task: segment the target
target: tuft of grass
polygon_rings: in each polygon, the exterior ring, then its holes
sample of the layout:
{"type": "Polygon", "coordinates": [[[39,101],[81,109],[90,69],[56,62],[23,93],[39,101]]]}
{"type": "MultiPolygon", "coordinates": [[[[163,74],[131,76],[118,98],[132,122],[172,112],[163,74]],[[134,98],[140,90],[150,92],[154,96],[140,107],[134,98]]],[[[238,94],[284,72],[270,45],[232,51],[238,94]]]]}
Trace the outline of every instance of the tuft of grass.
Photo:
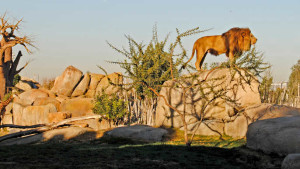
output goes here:
{"type": "MultiPolygon", "coordinates": [[[[220,136],[207,136],[195,135],[192,144],[192,146],[203,146],[212,147],[229,148],[240,147],[245,145],[246,144],[246,140],[245,138],[239,139],[235,139],[229,136],[223,135],[220,139],[220,136]]],[[[184,138],[184,131],[178,130],[180,129],[170,128],[164,128],[168,130],[169,134],[166,136],[164,145],[165,144],[172,145],[185,145],[184,138]]]]}

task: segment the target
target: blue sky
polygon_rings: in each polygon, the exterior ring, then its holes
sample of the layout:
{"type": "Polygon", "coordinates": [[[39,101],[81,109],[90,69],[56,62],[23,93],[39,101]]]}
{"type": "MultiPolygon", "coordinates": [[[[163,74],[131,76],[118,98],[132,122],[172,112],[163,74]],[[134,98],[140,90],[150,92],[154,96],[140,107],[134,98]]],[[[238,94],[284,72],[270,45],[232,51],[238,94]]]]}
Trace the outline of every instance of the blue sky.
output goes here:
{"type": "MultiPolygon", "coordinates": [[[[124,60],[123,56],[117,53],[107,45],[106,40],[118,47],[127,47],[127,42],[124,35],[129,35],[138,41],[149,42],[152,36],[152,26],[157,23],[159,37],[163,40],[167,33],[171,32],[170,41],[174,40],[176,34],[175,29],[177,28],[182,31],[197,27],[204,29],[214,28],[212,30],[183,39],[184,45],[190,57],[193,44],[197,39],[203,36],[220,34],[234,27],[249,27],[258,39],[256,48],[263,53],[266,61],[272,63],[272,73],[276,82],[287,81],[290,73],[290,69],[300,58],[299,50],[300,46],[300,1],[259,0],[247,1],[235,0],[213,1],[189,0],[185,1],[173,0],[89,0],[82,1],[76,0],[14,0],[1,2],[0,10],[1,14],[6,11],[11,20],[23,18],[21,33],[32,36],[39,50],[34,50],[34,54],[30,55],[24,53],[23,62],[32,60],[28,67],[22,74],[40,81],[46,77],[50,78],[58,76],[67,66],[72,65],[78,68],[84,72],[88,71],[98,73],[102,73],[96,65],[101,65],[110,72],[121,71],[120,67],[104,62],[108,60],[124,60]]],[[[209,55],[204,62],[210,62],[226,60],[225,54],[217,57],[209,55]]]]}

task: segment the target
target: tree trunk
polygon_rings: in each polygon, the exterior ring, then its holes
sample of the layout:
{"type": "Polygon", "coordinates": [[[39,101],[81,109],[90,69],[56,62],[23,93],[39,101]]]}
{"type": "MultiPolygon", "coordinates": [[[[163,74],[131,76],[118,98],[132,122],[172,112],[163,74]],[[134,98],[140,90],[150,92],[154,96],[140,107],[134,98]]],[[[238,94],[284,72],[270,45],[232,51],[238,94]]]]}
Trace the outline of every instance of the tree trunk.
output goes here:
{"type": "Polygon", "coordinates": [[[0,100],[2,100],[3,99],[6,92],[6,82],[5,73],[3,59],[4,61],[3,54],[0,53],[0,100]]]}

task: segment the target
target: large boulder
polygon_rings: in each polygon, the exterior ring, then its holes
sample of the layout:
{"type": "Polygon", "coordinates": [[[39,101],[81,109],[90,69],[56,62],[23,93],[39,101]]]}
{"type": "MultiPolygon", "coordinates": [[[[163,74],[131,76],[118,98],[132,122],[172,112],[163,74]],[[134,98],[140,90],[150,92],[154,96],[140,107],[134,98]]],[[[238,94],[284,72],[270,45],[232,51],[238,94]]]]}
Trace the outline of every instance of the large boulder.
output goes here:
{"type": "Polygon", "coordinates": [[[38,89],[32,89],[27,91],[26,91],[22,93],[17,97],[15,97],[14,102],[17,103],[18,103],[25,106],[32,105],[34,101],[35,101],[40,98],[46,98],[50,95],[42,90],[38,89]]]}
{"type": "Polygon", "coordinates": [[[101,80],[97,86],[95,95],[96,94],[101,94],[103,90],[104,90],[106,94],[110,94],[115,93],[118,91],[119,91],[118,85],[122,84],[123,82],[123,77],[121,73],[116,72],[111,74],[110,74],[106,76],[102,79],[101,80]]]}
{"type": "MultiPolygon", "coordinates": [[[[225,124],[220,125],[216,128],[219,133],[230,135],[234,137],[244,137],[247,129],[247,123],[243,124],[246,120],[237,112],[250,106],[260,104],[261,102],[258,88],[259,84],[255,78],[250,78],[246,76],[244,71],[242,70],[238,73],[228,69],[215,69],[217,70],[199,72],[192,75],[196,76],[186,76],[185,80],[181,81],[182,85],[186,87],[186,104],[183,103],[183,89],[180,87],[173,81],[168,81],[163,84],[160,94],[165,97],[170,105],[183,113],[184,107],[186,113],[185,120],[189,126],[197,126],[198,122],[201,117],[209,122],[218,122],[231,123],[227,125],[225,124]],[[238,129],[238,127],[242,127],[242,129],[238,129]],[[223,131],[224,127],[225,134],[223,131]]],[[[160,96],[156,110],[155,123],[156,126],[169,126],[179,128],[183,128],[183,123],[179,114],[166,105],[164,99],[160,96]]],[[[200,124],[196,133],[210,133],[209,135],[214,135],[213,133],[219,134],[207,125],[200,124]]],[[[190,127],[190,129],[195,129],[195,127],[190,127]]]]}
{"type": "Polygon", "coordinates": [[[245,115],[248,119],[249,121],[253,122],[257,120],[261,120],[273,118],[283,117],[296,116],[300,116],[300,108],[296,108],[288,106],[283,105],[279,105],[273,104],[264,103],[262,104],[254,105],[249,107],[245,109],[245,115]]]}
{"type": "Polygon", "coordinates": [[[82,72],[76,68],[72,66],[70,66],[65,69],[65,70],[62,74],[62,75],[56,78],[53,88],[51,90],[55,93],[59,95],[71,96],[72,93],[75,87],[79,82],[82,76],[82,72]]]}
{"type": "Polygon", "coordinates": [[[247,147],[256,150],[261,150],[266,153],[276,153],[281,155],[285,155],[293,153],[300,153],[300,148],[299,144],[300,140],[300,116],[294,116],[290,117],[283,117],[263,120],[259,120],[249,125],[249,128],[247,132],[247,147]]]}
{"type": "Polygon", "coordinates": [[[300,167],[300,154],[289,154],[289,155],[285,157],[282,163],[281,169],[299,169],[300,167]]]}
{"type": "Polygon", "coordinates": [[[131,139],[136,140],[140,140],[144,141],[153,142],[162,141],[164,136],[168,133],[167,130],[160,128],[154,128],[149,126],[143,125],[133,125],[135,126],[123,127],[119,127],[115,128],[112,130],[107,132],[106,134],[113,137],[119,137],[131,139]]]}
{"type": "Polygon", "coordinates": [[[74,97],[75,97],[79,96],[84,95],[88,88],[90,81],[90,77],[89,73],[86,73],[83,78],[73,92],[71,96],[74,97]]]}
{"type": "Polygon", "coordinates": [[[88,115],[92,115],[93,102],[93,98],[75,98],[71,99],[67,99],[61,102],[60,109],[60,111],[64,112],[68,112],[72,114],[72,117],[76,117],[88,115]]]}
{"type": "Polygon", "coordinates": [[[86,94],[87,97],[93,98],[95,97],[96,89],[98,85],[101,80],[101,79],[105,77],[105,75],[100,74],[96,74],[92,73],[91,75],[90,73],[90,82],[88,90],[86,94]]]}
{"type": "Polygon", "coordinates": [[[49,104],[41,106],[32,106],[22,107],[21,105],[14,103],[14,109],[16,106],[16,110],[18,111],[13,110],[13,116],[14,124],[17,125],[28,125],[45,124],[49,123],[48,115],[53,112],[57,112],[56,108],[53,104],[49,104]]]}
{"type": "Polygon", "coordinates": [[[49,97],[45,97],[47,98],[38,98],[34,101],[33,105],[36,106],[46,105],[50,103],[54,105],[55,105],[55,106],[58,112],[59,110],[60,112],[60,103],[57,99],[49,97]]]}

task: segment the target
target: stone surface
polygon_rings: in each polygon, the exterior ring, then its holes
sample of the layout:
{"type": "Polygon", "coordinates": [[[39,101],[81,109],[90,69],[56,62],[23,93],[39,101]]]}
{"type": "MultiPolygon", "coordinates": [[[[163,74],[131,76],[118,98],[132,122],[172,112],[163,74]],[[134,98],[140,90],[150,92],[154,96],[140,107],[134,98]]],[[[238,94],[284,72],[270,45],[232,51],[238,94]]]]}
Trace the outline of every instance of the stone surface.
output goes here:
{"type": "Polygon", "coordinates": [[[259,120],[249,125],[247,133],[247,147],[256,150],[261,150],[267,153],[276,153],[281,155],[285,155],[293,153],[300,153],[300,148],[299,144],[300,140],[300,116],[295,116],[293,117],[283,117],[263,120],[259,120]]]}
{"type": "Polygon", "coordinates": [[[281,169],[300,169],[300,154],[289,154],[289,155],[285,157],[282,163],[281,169]]]}
{"type": "Polygon", "coordinates": [[[133,125],[135,126],[123,127],[119,127],[115,128],[110,131],[109,130],[106,134],[113,137],[120,137],[127,138],[135,140],[149,141],[150,142],[162,141],[164,135],[168,134],[167,130],[160,128],[154,128],[149,126],[143,125],[133,125]]]}
{"type": "Polygon", "coordinates": [[[296,108],[288,106],[282,105],[278,105],[263,103],[264,104],[260,104],[252,106],[251,106],[245,109],[245,114],[253,123],[253,121],[267,119],[281,117],[296,116],[300,116],[300,108],[296,108]]]}
{"type": "Polygon", "coordinates": [[[71,95],[75,87],[79,82],[82,76],[82,72],[76,68],[72,66],[70,66],[65,69],[65,70],[62,74],[62,75],[56,78],[53,88],[50,90],[52,91],[58,95],[72,96],[71,95]]]}
{"type": "MultiPolygon", "coordinates": [[[[204,71],[196,73],[199,76],[195,79],[191,78],[187,78],[181,83],[188,88],[193,85],[197,86],[186,91],[186,102],[185,109],[186,115],[185,119],[190,126],[193,126],[198,121],[199,117],[204,116],[205,119],[223,122],[231,122],[231,124],[227,125],[227,132],[231,135],[238,138],[245,136],[245,132],[247,129],[247,124],[243,125],[243,117],[237,118],[237,110],[244,109],[252,105],[256,105],[261,103],[260,97],[258,89],[259,83],[253,78],[250,85],[244,80],[240,74],[231,72],[230,69],[219,69],[212,71],[204,71]],[[221,98],[215,99],[208,104],[208,100],[212,100],[216,96],[211,92],[211,87],[213,87],[214,91],[227,91],[222,97],[227,97],[235,101],[237,104],[235,105],[221,98]],[[235,125],[243,127],[242,128],[233,130],[235,125]],[[202,86],[204,95],[199,89],[199,86],[202,86]],[[201,110],[204,106],[206,106],[205,112],[201,110]],[[232,120],[237,119],[237,122],[232,120]]],[[[160,96],[156,110],[155,123],[156,126],[169,126],[177,128],[183,127],[182,119],[180,117],[175,111],[171,109],[165,104],[164,99],[160,96]]],[[[183,113],[184,106],[183,101],[183,89],[175,86],[174,81],[168,81],[163,84],[163,86],[159,94],[164,96],[170,104],[183,113]]],[[[209,132],[207,129],[199,127],[197,133],[201,133],[200,129],[207,132],[204,132],[212,135],[213,131],[209,132]]],[[[241,75],[245,74],[242,70],[241,75]]],[[[216,127],[221,130],[222,127],[216,127]]]]}
{"type": "Polygon", "coordinates": [[[109,94],[116,93],[119,89],[117,85],[122,84],[123,82],[123,77],[121,73],[116,72],[111,74],[110,74],[106,76],[101,80],[97,86],[95,95],[100,94],[101,94],[103,89],[107,94],[109,94]],[[111,84],[109,81],[110,78],[111,84]]]}
{"type": "Polygon", "coordinates": [[[14,86],[20,89],[25,91],[33,89],[38,89],[38,88],[34,82],[25,80],[21,80],[14,86]]]}
{"type": "Polygon", "coordinates": [[[87,97],[93,98],[95,97],[96,89],[98,84],[101,80],[101,79],[105,77],[105,75],[100,74],[96,74],[92,73],[91,75],[90,73],[90,82],[88,90],[86,94],[87,97]]]}
{"type": "Polygon", "coordinates": [[[48,94],[50,96],[48,97],[55,98],[56,98],[56,94],[52,91],[41,87],[38,89],[48,94]]]}
{"type": "Polygon", "coordinates": [[[13,105],[13,124],[16,124],[17,125],[22,123],[22,114],[25,107],[22,105],[14,102],[13,105]]]}
{"type": "Polygon", "coordinates": [[[36,106],[46,105],[50,103],[54,105],[55,105],[55,106],[58,112],[59,110],[60,112],[60,103],[57,99],[49,97],[45,97],[47,98],[38,98],[34,101],[33,105],[36,106]]]}
{"type": "Polygon", "coordinates": [[[90,77],[89,73],[86,73],[83,78],[73,92],[71,96],[74,97],[75,97],[79,96],[84,95],[88,88],[90,81],[90,77]]]}
{"type": "Polygon", "coordinates": [[[4,114],[3,117],[3,119],[1,119],[1,123],[4,124],[13,124],[13,118],[12,114],[4,114]]]}
{"type": "Polygon", "coordinates": [[[68,118],[71,118],[71,113],[67,112],[52,112],[48,114],[48,122],[51,123],[56,123],[64,120],[68,118]]]}
{"type": "MultiPolygon", "coordinates": [[[[207,120],[205,121],[199,125],[200,124],[195,123],[189,124],[188,127],[188,133],[191,134],[195,132],[195,134],[199,135],[214,136],[219,136],[224,134],[224,123],[218,121],[212,120],[207,120]],[[198,124],[199,126],[197,129],[198,124]]],[[[184,128],[182,127],[181,126],[180,130],[184,131],[184,128]]]]}
{"type": "Polygon", "coordinates": [[[35,100],[41,98],[47,98],[49,95],[43,91],[38,89],[32,89],[27,91],[26,91],[20,94],[19,97],[15,97],[14,102],[17,103],[18,103],[25,106],[30,105],[32,105],[35,100]]]}
{"type": "MultiPolygon", "coordinates": [[[[23,110],[18,112],[18,113],[14,111],[13,118],[14,116],[14,124],[17,125],[32,125],[41,124],[45,124],[49,123],[48,114],[57,111],[55,106],[52,104],[47,104],[49,105],[37,106],[28,106],[22,109],[23,110]]],[[[14,106],[15,107],[19,105],[14,106]]],[[[18,109],[20,109],[19,107],[18,109]]]]}
{"type": "Polygon", "coordinates": [[[52,142],[59,143],[63,141],[73,141],[71,140],[78,141],[85,141],[92,140],[97,138],[97,134],[92,130],[87,128],[73,127],[66,127],[68,128],[63,128],[46,131],[46,132],[32,136],[30,136],[23,138],[19,138],[6,140],[1,142],[0,146],[12,145],[16,145],[31,144],[41,142],[52,142]]]}
{"type": "Polygon", "coordinates": [[[91,98],[72,98],[74,99],[69,99],[62,101],[60,107],[60,111],[64,111],[68,112],[72,114],[72,117],[76,117],[88,115],[94,114],[92,113],[93,103],[92,104],[93,99],[91,98]]]}
{"type": "Polygon", "coordinates": [[[237,117],[234,121],[225,123],[225,129],[224,127],[225,134],[234,138],[241,138],[245,137],[248,129],[248,122],[246,117],[242,115],[238,116],[237,117]]]}

